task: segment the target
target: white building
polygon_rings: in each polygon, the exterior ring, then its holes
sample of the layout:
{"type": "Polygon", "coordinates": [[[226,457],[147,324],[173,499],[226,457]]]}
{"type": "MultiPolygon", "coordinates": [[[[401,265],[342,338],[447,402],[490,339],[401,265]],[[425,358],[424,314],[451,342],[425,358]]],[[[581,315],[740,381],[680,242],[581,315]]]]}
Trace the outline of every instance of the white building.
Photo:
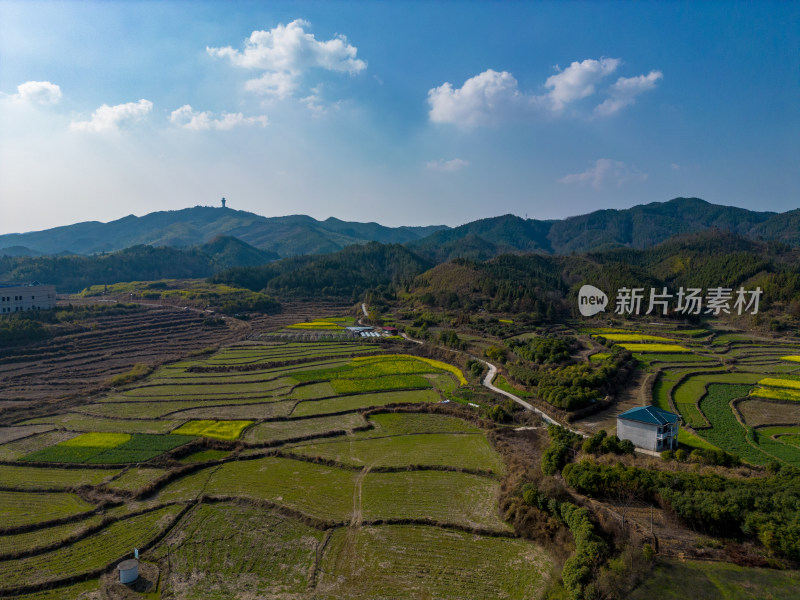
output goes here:
{"type": "Polygon", "coordinates": [[[631,409],[622,413],[617,416],[617,436],[621,439],[628,439],[637,447],[659,452],[677,448],[678,443],[677,439],[679,430],[679,416],[654,406],[645,406],[631,409]]]}
{"type": "Polygon", "coordinates": [[[54,285],[43,285],[35,282],[31,284],[0,284],[0,315],[30,310],[53,308],[56,304],[56,290],[54,285]]]}

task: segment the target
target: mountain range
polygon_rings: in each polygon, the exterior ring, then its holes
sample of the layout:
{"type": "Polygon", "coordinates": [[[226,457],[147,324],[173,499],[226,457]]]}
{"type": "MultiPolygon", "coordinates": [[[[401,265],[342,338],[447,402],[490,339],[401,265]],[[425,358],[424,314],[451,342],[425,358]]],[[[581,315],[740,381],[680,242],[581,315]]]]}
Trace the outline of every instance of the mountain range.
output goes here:
{"type": "Polygon", "coordinates": [[[763,212],[712,204],[697,198],[677,198],[666,202],[656,202],[620,210],[601,210],[560,220],[524,219],[511,214],[478,220],[453,228],[442,225],[415,227],[390,227],[374,223],[347,222],[332,217],[322,221],[302,215],[269,218],[240,210],[198,206],[181,210],[157,212],[138,217],[132,215],[108,223],[86,222],[35,232],[0,235],[0,255],[23,256],[66,254],[88,255],[116,251],[138,245],[185,247],[200,246],[219,236],[233,237],[277,257],[332,253],[350,245],[376,241],[387,244],[403,244],[427,260],[441,262],[459,257],[483,260],[505,253],[571,254],[618,248],[645,249],[676,235],[715,229],[753,240],[778,241],[800,247],[800,209],[783,213],[763,212]]]}

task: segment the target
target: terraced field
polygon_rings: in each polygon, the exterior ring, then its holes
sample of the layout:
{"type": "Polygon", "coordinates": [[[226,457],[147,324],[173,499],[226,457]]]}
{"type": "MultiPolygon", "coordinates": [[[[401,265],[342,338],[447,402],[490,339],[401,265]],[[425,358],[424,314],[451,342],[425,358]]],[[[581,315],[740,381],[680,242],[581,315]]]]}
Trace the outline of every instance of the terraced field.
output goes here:
{"type": "MultiPolygon", "coordinates": [[[[633,352],[642,365],[655,374],[652,385],[652,402],[663,409],[678,412],[683,419],[679,441],[689,448],[718,448],[735,453],[748,463],[764,465],[772,461],[800,467],[800,455],[791,435],[773,435],[774,426],[800,427],[800,364],[791,359],[800,352],[800,342],[753,337],[737,332],[708,332],[708,336],[693,335],[686,330],[676,330],[669,335],[691,351],[687,353],[668,355],[633,352]]],[[[657,345],[655,341],[641,344],[657,345]]]]}
{"type": "Polygon", "coordinates": [[[99,576],[139,547],[142,559],[160,568],[159,594],[183,598],[279,597],[292,598],[371,598],[424,593],[452,598],[502,597],[531,599],[542,595],[553,564],[538,546],[517,538],[498,513],[497,499],[505,466],[480,427],[436,406],[467,380],[457,367],[360,342],[303,342],[271,336],[263,342],[240,342],[214,353],[161,366],[143,380],[92,401],[15,423],[4,440],[0,437],[2,537],[0,544],[0,596],[18,593],[27,600],[68,599],[112,584],[99,576]]]}

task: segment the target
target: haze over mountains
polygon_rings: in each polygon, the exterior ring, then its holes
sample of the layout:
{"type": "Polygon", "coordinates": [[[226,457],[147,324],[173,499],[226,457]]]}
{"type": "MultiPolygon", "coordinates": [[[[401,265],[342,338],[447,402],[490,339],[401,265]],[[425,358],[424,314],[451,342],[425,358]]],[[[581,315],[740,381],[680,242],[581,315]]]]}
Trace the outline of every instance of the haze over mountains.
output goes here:
{"type": "Polygon", "coordinates": [[[538,252],[548,254],[579,253],[619,247],[646,248],[679,234],[692,233],[714,228],[756,240],[776,240],[795,246],[800,245],[800,209],[783,213],[761,212],[712,204],[696,198],[677,198],[667,202],[646,204],[623,210],[602,210],[561,220],[545,221],[508,215],[483,219],[453,228],[441,225],[421,227],[391,227],[373,223],[346,222],[332,217],[323,221],[300,215],[270,218],[228,208],[200,207],[152,213],[141,217],[131,215],[109,223],[87,222],[35,232],[0,235],[0,255],[92,254],[117,251],[137,245],[185,247],[202,245],[221,235],[232,237],[282,258],[297,255],[331,253],[350,245],[376,241],[383,243],[404,244],[425,258],[437,262],[457,257],[483,259],[509,252],[538,252]]]}

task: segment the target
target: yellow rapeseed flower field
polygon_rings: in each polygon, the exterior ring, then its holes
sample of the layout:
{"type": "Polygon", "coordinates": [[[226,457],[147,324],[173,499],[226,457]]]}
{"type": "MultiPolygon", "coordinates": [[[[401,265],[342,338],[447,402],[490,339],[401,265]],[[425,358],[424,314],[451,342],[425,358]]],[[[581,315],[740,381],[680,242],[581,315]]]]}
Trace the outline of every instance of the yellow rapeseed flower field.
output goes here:
{"type": "Polygon", "coordinates": [[[632,352],[649,353],[676,353],[691,352],[688,348],[675,344],[647,343],[621,343],[620,346],[632,352]]]}

